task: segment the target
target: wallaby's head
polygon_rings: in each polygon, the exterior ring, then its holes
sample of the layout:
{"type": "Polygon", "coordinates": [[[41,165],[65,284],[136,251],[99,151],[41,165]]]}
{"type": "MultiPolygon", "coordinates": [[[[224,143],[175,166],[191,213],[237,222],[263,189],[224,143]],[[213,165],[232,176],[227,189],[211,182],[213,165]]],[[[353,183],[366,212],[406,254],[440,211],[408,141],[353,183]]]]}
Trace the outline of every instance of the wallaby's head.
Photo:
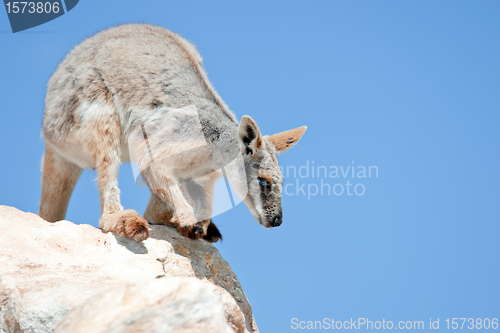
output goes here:
{"type": "Polygon", "coordinates": [[[252,118],[248,116],[243,116],[239,126],[238,134],[246,172],[248,190],[248,194],[244,201],[245,203],[259,223],[267,228],[278,227],[282,222],[282,209],[281,204],[283,179],[276,156],[289,148],[299,140],[306,130],[305,126],[269,136],[262,136],[256,124],[252,118]]]}

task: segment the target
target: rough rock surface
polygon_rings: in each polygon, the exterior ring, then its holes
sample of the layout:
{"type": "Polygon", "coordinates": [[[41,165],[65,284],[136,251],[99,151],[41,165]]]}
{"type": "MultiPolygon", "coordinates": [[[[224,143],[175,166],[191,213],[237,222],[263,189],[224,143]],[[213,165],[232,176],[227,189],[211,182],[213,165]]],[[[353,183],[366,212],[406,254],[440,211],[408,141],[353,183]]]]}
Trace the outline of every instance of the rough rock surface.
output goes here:
{"type": "Polygon", "coordinates": [[[0,332],[221,332],[258,332],[249,303],[235,275],[214,246],[202,240],[193,241],[180,236],[174,229],[166,226],[150,226],[151,237],[140,243],[108,233],[89,225],[79,225],[66,221],[51,223],[45,221],[36,215],[5,206],[0,206],[0,311],[0,332]]]}

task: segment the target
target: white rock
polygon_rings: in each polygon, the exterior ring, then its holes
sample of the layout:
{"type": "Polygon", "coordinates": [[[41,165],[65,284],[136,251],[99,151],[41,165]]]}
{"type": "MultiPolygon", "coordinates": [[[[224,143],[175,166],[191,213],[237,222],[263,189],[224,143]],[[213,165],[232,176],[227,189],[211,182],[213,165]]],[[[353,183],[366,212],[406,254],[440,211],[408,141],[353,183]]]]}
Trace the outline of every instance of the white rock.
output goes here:
{"type": "Polygon", "coordinates": [[[145,283],[121,284],[107,289],[88,300],[82,305],[72,310],[61,322],[54,332],[72,332],[76,333],[103,332],[176,332],[182,331],[197,333],[213,332],[230,333],[234,332],[225,320],[223,303],[204,283],[195,279],[183,277],[170,277],[164,279],[145,283]]]}
{"type": "Polygon", "coordinates": [[[174,229],[166,226],[151,226],[149,239],[141,243],[104,232],[89,225],[76,225],[67,221],[49,223],[34,214],[21,212],[15,208],[0,206],[0,300],[0,332],[53,332],[128,332],[244,332],[258,332],[249,303],[235,275],[213,245],[201,240],[192,241],[181,236],[174,229]]]}

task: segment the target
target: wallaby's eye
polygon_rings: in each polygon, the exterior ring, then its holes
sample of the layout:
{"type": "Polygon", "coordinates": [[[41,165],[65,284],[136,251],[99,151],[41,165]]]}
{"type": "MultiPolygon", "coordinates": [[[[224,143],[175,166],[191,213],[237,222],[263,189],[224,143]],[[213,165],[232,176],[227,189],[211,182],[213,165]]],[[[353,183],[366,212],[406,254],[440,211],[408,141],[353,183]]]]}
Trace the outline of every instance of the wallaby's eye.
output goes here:
{"type": "Polygon", "coordinates": [[[258,177],[258,179],[260,187],[265,188],[270,186],[272,184],[269,181],[261,177],[258,177]]]}

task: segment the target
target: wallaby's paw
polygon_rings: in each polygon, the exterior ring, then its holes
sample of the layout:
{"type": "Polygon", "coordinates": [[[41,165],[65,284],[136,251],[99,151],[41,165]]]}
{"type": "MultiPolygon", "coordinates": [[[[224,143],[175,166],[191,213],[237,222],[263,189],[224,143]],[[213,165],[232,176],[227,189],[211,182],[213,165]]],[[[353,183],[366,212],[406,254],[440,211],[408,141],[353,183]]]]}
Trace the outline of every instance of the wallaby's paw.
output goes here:
{"type": "Polygon", "coordinates": [[[205,240],[211,243],[214,243],[222,239],[223,238],[220,232],[211,219],[207,229],[207,234],[202,238],[205,240]]]}
{"type": "Polygon", "coordinates": [[[125,237],[131,238],[138,242],[145,240],[149,237],[149,233],[148,224],[146,220],[141,217],[138,213],[132,210],[128,210],[130,213],[121,216],[120,221],[124,227],[124,231],[125,237]]]}
{"type": "Polygon", "coordinates": [[[207,234],[206,230],[205,223],[204,221],[200,222],[196,222],[195,224],[191,225],[185,225],[183,226],[177,225],[176,230],[182,235],[191,239],[196,239],[203,238],[207,234]]]}
{"type": "Polygon", "coordinates": [[[102,228],[106,231],[113,231],[122,237],[126,237],[131,238],[138,242],[145,240],[149,237],[149,232],[148,225],[147,221],[140,216],[136,211],[130,209],[111,214],[101,217],[100,223],[102,228]]]}
{"type": "Polygon", "coordinates": [[[194,215],[188,214],[176,214],[172,220],[172,222],[175,226],[178,232],[182,235],[191,239],[196,239],[204,237],[206,234],[208,224],[206,220],[204,221],[197,222],[194,215]]]}

